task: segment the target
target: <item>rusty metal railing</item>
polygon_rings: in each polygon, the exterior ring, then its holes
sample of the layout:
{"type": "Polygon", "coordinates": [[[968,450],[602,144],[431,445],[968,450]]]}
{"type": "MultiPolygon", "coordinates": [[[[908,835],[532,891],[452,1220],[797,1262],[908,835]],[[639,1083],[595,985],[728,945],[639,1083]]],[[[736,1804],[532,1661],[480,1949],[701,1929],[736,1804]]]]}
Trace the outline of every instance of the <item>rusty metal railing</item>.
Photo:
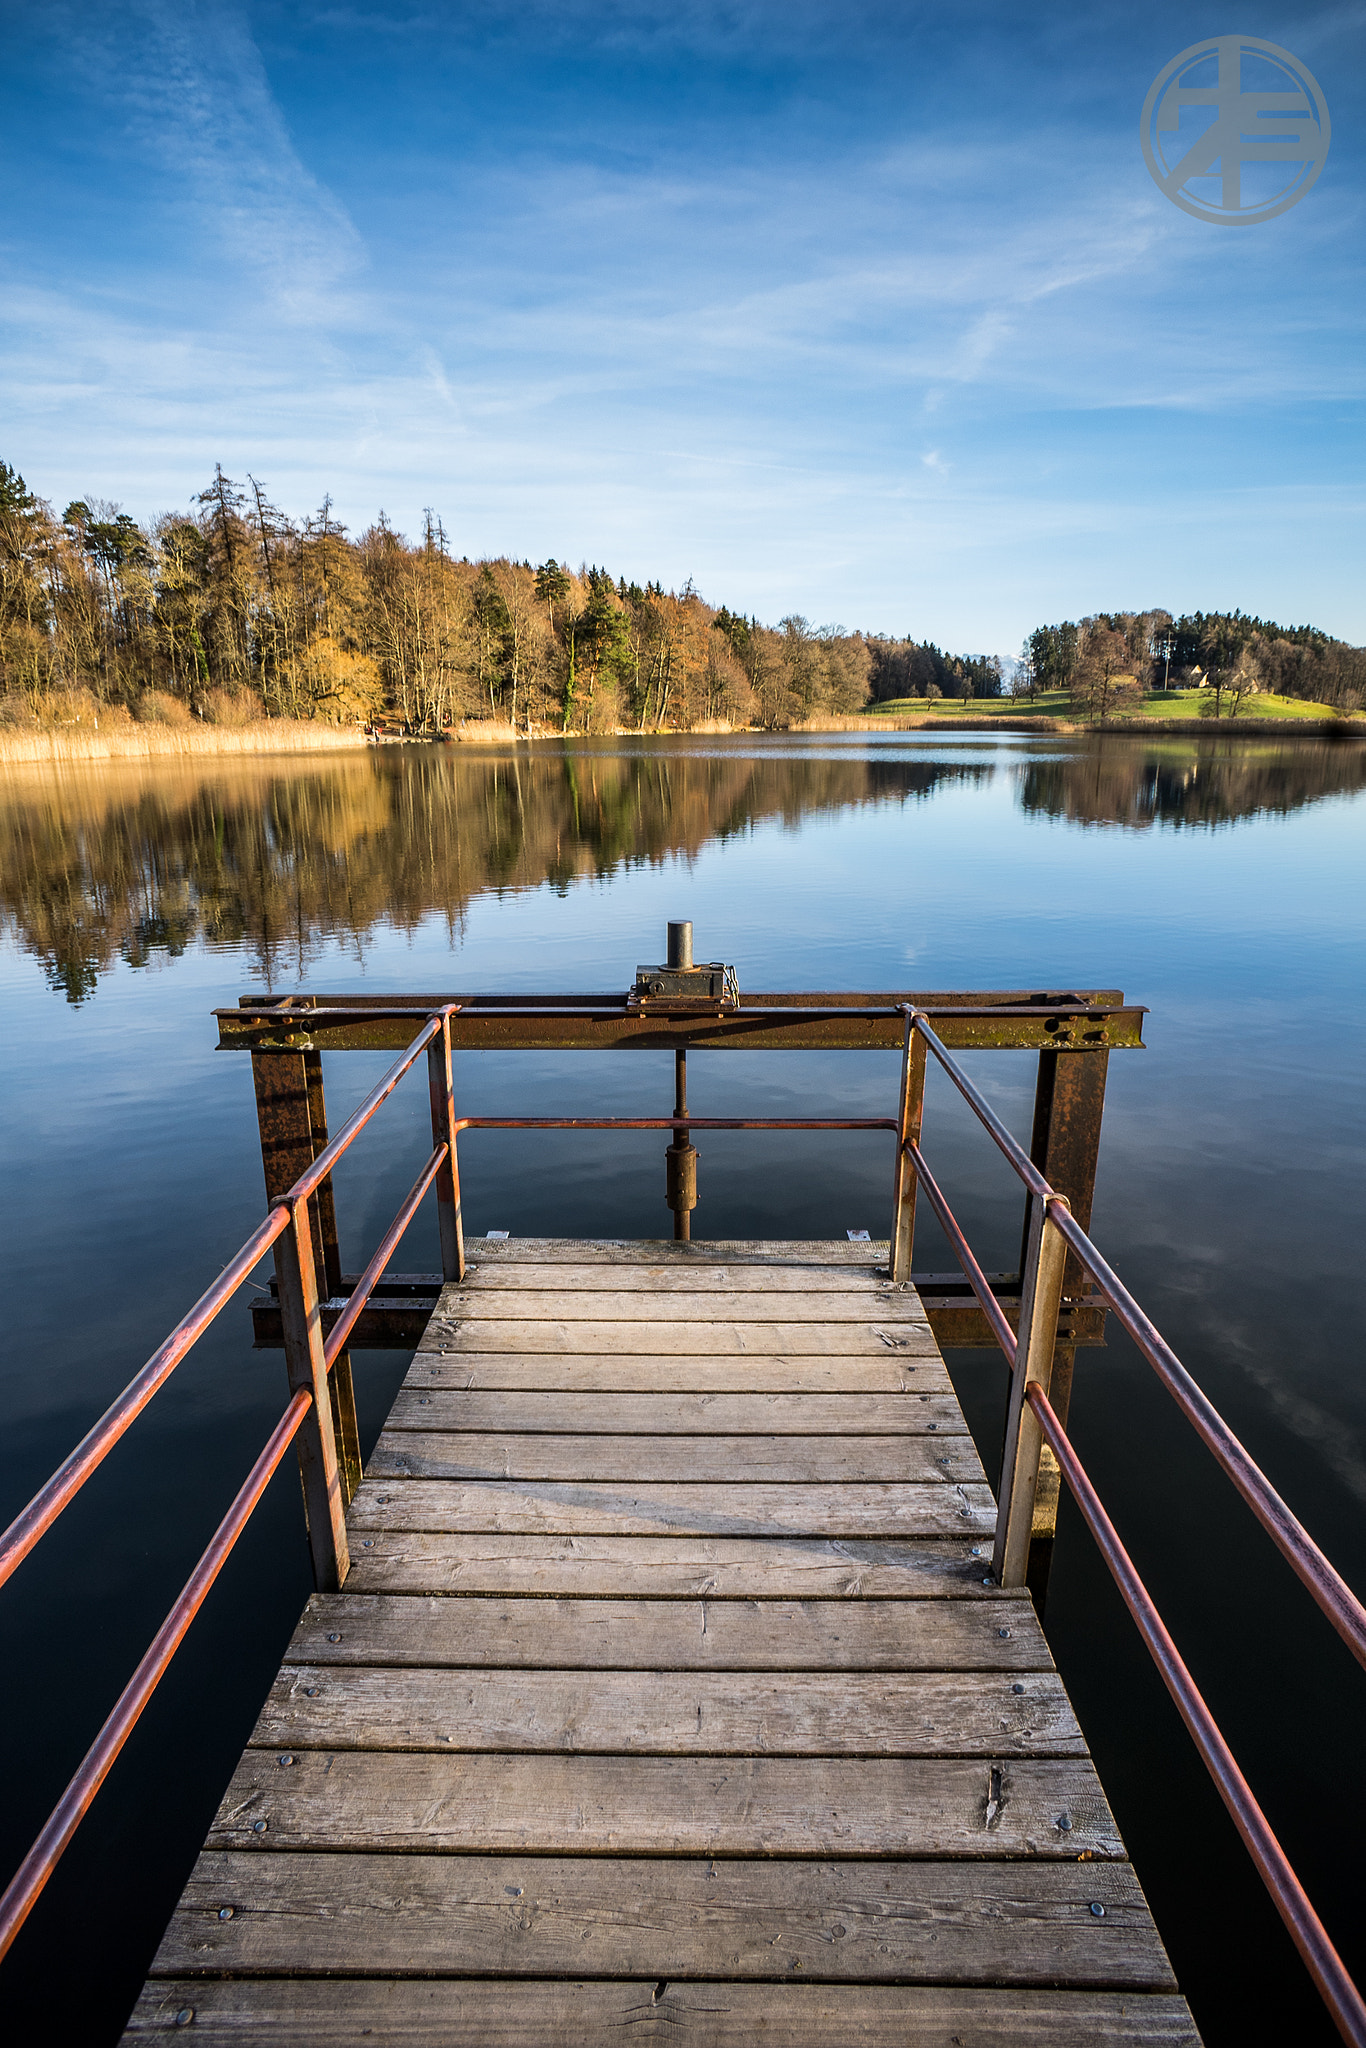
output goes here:
{"type": "MultiPolygon", "coordinates": [[[[355,1414],[338,1414],[339,1382],[330,1376],[383,1273],[429,1190],[436,1188],[444,1279],[463,1279],[465,1265],[456,1146],[458,1133],[468,1129],[743,1130],[896,1131],[893,1119],[455,1117],[452,1087],[450,1022],[460,1005],[449,1003],[430,1013],[402,1007],[366,1011],[367,1018],[421,1020],[421,1027],[400,1058],[275,1204],[248,1240],[80,1443],[0,1538],[0,1586],[15,1572],[267,1253],[274,1248],[291,1400],[191,1576],[0,1901],[0,1960],[7,1953],[135,1726],[290,1445],[298,1441],[315,1585],[321,1590],[339,1589],[350,1569],[344,1516],[349,1497],[340,1445],[355,1428],[355,1414]],[[324,1340],[311,1206],[335,1166],[426,1049],[428,1054],[433,1150],[324,1340]]],[[[323,1013],[329,1020],[352,1014],[335,1008],[323,1013]]]]}
{"type": "Polygon", "coordinates": [[[1023,1586],[1043,1444],[1047,1444],[1230,1816],[1344,2041],[1366,2048],[1366,2004],[1332,1943],[1110,1520],[1048,1397],[1068,1251],[1075,1253],[1102,1299],[1113,1312],[1356,1659],[1366,1665],[1366,1611],[1098,1250],[1057,1193],[950,1054],[923,1014],[903,1004],[905,1031],[899,1124],[901,1130],[892,1239],[892,1277],[911,1251],[903,1212],[913,1209],[917,1181],[937,1216],[1012,1370],[991,1576],[1003,1586],[1023,1586]],[[1018,1333],[1012,1329],[918,1144],[926,1049],[936,1059],[1029,1192],[1029,1216],[1018,1333]]]}
{"type": "MultiPolygon", "coordinates": [[[[291,1443],[298,1442],[315,1583],[322,1591],[340,1587],[350,1569],[344,1515],[356,1476],[338,1450],[355,1432],[349,1377],[333,1371],[394,1252],[428,1193],[435,1187],[444,1279],[465,1276],[456,1140],[462,1132],[485,1129],[644,1131],[891,1131],[897,1139],[890,1251],[890,1278],[908,1279],[917,1194],[922,1188],[1013,1371],[991,1573],[1003,1586],[1023,1585],[1043,1446],[1047,1443],[1261,1876],[1344,2039],[1366,2048],[1366,2008],[1152,1603],[1048,1397],[1069,1253],[1077,1260],[1358,1661],[1366,1664],[1366,1612],[1078,1223],[1066,1202],[1005,1127],[935,1033],[927,1012],[901,1002],[878,1012],[905,1020],[900,1091],[896,1118],[707,1118],[686,1112],[660,1118],[456,1116],[451,1079],[451,1021],[462,1005],[404,1006],[367,1007],[366,1022],[421,1022],[402,1056],[270,1210],[244,1246],[0,1539],[0,1585],[17,1569],[267,1252],[274,1248],[291,1401],[147,1652],[0,1901],[0,1959],[5,1955],[116,1759],[291,1443]],[[433,1150],[324,1340],[313,1210],[336,1165],[425,1049],[428,1059],[433,1150]],[[978,1262],[920,1146],[927,1053],[932,1053],[1027,1189],[1029,1208],[1017,1332],[978,1262]]],[[[308,1013],[308,1021],[344,1022],[355,1013],[340,1005],[308,1013]]],[[[275,1009],[271,1020],[285,1041],[297,1018],[275,1009]]]]}
{"type": "Polygon", "coordinates": [[[291,1444],[299,1443],[315,1581],[339,1586],[347,1571],[344,1489],[328,1375],[351,1325],[342,1320],[324,1346],[309,1206],[321,1184],[426,1048],[429,1059],[435,1149],[353,1293],[347,1314],[358,1316],[429,1187],[437,1186],[444,1258],[450,1278],[462,1272],[450,1073],[449,1028],[453,1005],[426,1016],[416,1037],[313,1163],[280,1200],[186,1316],[0,1538],[0,1585],[6,1581],[81,1489],[264,1256],[275,1248],[292,1398],[152,1643],[0,1900],[0,1959],[7,1953],[127,1740],[291,1444]]]}

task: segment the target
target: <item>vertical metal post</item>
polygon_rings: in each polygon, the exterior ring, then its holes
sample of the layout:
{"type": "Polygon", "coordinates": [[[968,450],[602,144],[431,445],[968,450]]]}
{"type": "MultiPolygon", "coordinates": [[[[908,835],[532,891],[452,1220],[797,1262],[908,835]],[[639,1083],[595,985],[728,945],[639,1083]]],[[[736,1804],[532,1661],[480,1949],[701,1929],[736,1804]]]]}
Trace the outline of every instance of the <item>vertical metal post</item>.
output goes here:
{"type": "Polygon", "coordinates": [[[447,1159],[437,1173],[436,1188],[443,1278],[460,1282],[466,1273],[457,1155],[451,1057],[450,1013],[443,1012],[441,1032],[428,1045],[429,1086],[434,1147],[443,1143],[449,1147],[447,1159]]]}
{"type": "MultiPolygon", "coordinates": [[[[273,1206],[312,1164],[328,1141],[321,1056],[313,1051],[252,1054],[252,1060],[267,1202],[273,1206]]],[[[327,1382],[346,1502],[353,1498],[363,1476],[350,1353],[340,1352],[327,1382]]],[[[332,1183],[329,1175],[307,1205],[315,1293],[333,1297],[341,1292],[342,1279],[332,1183]]]]}
{"type": "MultiPolygon", "coordinates": [[[[336,1356],[328,1382],[346,1503],[351,1502],[360,1484],[362,1469],[352,1363],[349,1349],[344,1349],[336,1356]]],[[[323,1271],[320,1287],[327,1297],[339,1297],[343,1291],[340,1252],[332,1178],[330,1174],[320,1183],[312,1204],[315,1217],[315,1244],[321,1238],[323,1271]]],[[[329,1142],[321,1054],[313,1050],[304,1054],[312,1154],[315,1159],[329,1142]]]]}
{"type": "MultiPolygon", "coordinates": [[[[1109,1055],[1104,1047],[1040,1053],[1030,1152],[1033,1160],[1050,1184],[1065,1198],[1081,1227],[1089,1231],[1100,1143],[1109,1055]]],[[[1027,1581],[1041,1615],[1045,1606],[1062,1480],[1050,1448],[1042,1446],[1027,1581]]],[[[1063,1426],[1067,1424],[1076,1354],[1076,1346],[1067,1342],[1055,1348],[1049,1401],[1063,1426]]],[[[1069,1251],[1064,1273],[1063,1300],[1081,1293],[1086,1279],[1077,1255],[1069,1251]]],[[[1032,1200],[1027,1203],[1021,1258],[1022,1270],[1027,1260],[1032,1200]]]]}
{"type": "Polygon", "coordinates": [[[309,1390],[314,1402],[297,1440],[315,1588],[319,1591],[339,1591],[349,1572],[343,1476],[339,1461],[323,1346],[320,1306],[312,1247],[309,1203],[301,1201],[291,1205],[291,1226],[277,1242],[275,1252],[286,1363],[291,1391],[309,1390]]]}
{"type": "Polygon", "coordinates": [[[890,1276],[893,1282],[903,1282],[909,1278],[913,1244],[918,1175],[906,1147],[909,1140],[919,1142],[922,1124],[927,1051],[924,1039],[915,1028],[914,1014],[907,1014],[897,1121],[897,1155],[894,1182],[894,1205],[890,1247],[890,1276]]]}
{"type": "Polygon", "coordinates": [[[1035,1201],[1032,1207],[1030,1244],[1027,1258],[998,1499],[998,1516],[992,1572],[1001,1586],[1017,1587],[1025,1584],[1043,1439],[1035,1415],[1024,1398],[1029,1384],[1036,1381],[1049,1394],[1068,1247],[1049,1211],[1058,1204],[1035,1201]]]}
{"type": "MultiPolygon", "coordinates": [[[[679,1241],[690,1241],[690,1213],[697,1201],[697,1151],[690,1143],[690,1132],[686,1126],[675,1128],[673,1140],[666,1150],[666,1203],[674,1212],[674,1238],[679,1241]]],[[[675,1052],[675,1117],[684,1117],[687,1113],[686,1049],[678,1048],[675,1052]]],[[[678,927],[670,925],[670,952],[674,950],[673,934],[678,927]]],[[[687,926],[689,949],[691,926],[687,926]]]]}
{"type": "MultiPolygon", "coordinates": [[[[323,1285],[328,1296],[341,1294],[341,1263],[332,1178],[330,1174],[319,1185],[315,1200],[323,1263],[323,1285]]],[[[303,1054],[312,1158],[316,1158],[329,1142],[321,1054],[314,1050],[303,1054]]]]}

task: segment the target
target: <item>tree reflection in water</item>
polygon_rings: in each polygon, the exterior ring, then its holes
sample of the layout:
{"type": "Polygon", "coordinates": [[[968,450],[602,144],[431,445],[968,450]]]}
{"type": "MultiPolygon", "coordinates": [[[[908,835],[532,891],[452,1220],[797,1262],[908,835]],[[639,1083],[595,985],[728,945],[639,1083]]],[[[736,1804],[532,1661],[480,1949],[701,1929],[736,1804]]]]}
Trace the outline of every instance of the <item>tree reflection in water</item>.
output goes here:
{"type": "Polygon", "coordinates": [[[360,941],[379,924],[406,930],[437,913],[455,929],[476,894],[605,875],[627,864],[661,862],[775,819],[793,825],[817,812],[926,797],[944,783],[990,779],[992,764],[878,758],[875,751],[786,751],[762,740],[752,747],[602,743],[498,752],[423,746],[305,760],[105,766],[12,774],[0,787],[0,917],[74,1004],[92,994],[101,973],[117,960],[143,966],[158,950],[175,957],[195,941],[249,951],[267,983],[301,970],[325,940],[344,937],[360,941]]]}
{"type": "Polygon", "coordinates": [[[1083,825],[1214,827],[1268,813],[1283,815],[1333,796],[1356,794],[1366,785],[1366,749],[1358,739],[1262,742],[1254,739],[1144,740],[1106,736],[1065,755],[1031,759],[1019,769],[1021,808],[1083,825]]]}
{"type": "Polygon", "coordinates": [[[379,925],[408,931],[435,914],[455,929],[477,894],[604,876],[624,866],[689,856],[771,819],[792,826],[821,812],[929,799],[950,785],[988,782],[1003,758],[1015,766],[1021,809],[1086,825],[1211,827],[1267,812],[1282,813],[1366,786],[1366,750],[1358,742],[1111,738],[1031,743],[1022,761],[1015,748],[968,748],[956,759],[947,735],[913,742],[824,745],[809,739],[663,743],[610,740],[503,750],[413,747],[311,759],[105,765],[11,771],[0,785],[0,918],[74,1004],[86,998],[115,960],[136,966],[199,942],[247,951],[267,985],[301,971],[325,941],[342,937],[361,943],[379,925]]]}

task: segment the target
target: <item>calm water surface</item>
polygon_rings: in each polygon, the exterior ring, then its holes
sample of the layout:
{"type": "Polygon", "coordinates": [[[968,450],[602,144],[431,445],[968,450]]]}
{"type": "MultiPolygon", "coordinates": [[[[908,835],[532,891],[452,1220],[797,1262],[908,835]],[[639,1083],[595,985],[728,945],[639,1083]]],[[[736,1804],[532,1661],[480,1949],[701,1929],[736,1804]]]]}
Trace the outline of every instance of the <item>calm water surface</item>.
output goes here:
{"type": "MultiPolygon", "coordinates": [[[[1118,987],[1150,1007],[1146,1050],[1113,1057],[1093,1233],[1351,1583],[1366,1587],[1366,1394],[1359,1293],[1366,1127],[1362,857],[1366,841],[1366,752],[1359,744],[860,735],[763,741],[599,742],[512,752],[394,749],[357,758],[25,772],[0,781],[0,971],[5,1041],[3,1239],[7,1268],[0,1517],[10,1518],[235,1249],[264,1206],[248,1060],[215,1052],[209,1008],[257,990],[615,989],[660,953],[667,918],[692,916],[699,956],[735,962],[742,988],[1118,987]]],[[[1354,1788],[1363,1681],[1124,1339],[1078,1358],[1072,1429],[1126,1540],[1349,1963],[1364,1972],[1354,1788]]],[[[284,1403],[280,1355],[252,1352],[244,1307],[229,1310],[0,1599],[8,1782],[0,1810],[4,1873],[18,1860],[141,1653],[284,1403]]],[[[0,1978],[9,2039],[92,2045],[115,2040],[309,1588],[296,1478],[284,1468],[0,1978]]],[[[1182,1982],[1210,2043],[1334,2039],[1077,1519],[1064,1504],[1047,1630],[1182,1982]]],[[[482,1133],[461,1150],[468,1231],[666,1235],[661,1136],[528,1141],[482,1133]]],[[[890,1165],[881,1138],[704,1135],[696,1236],[886,1235],[890,1165]]],[[[698,1114],[890,1114],[895,1058],[791,1054],[692,1060],[689,1097],[698,1114]]],[[[672,1062],[650,1056],[464,1056],[456,1071],[465,1107],[668,1113],[672,1062]]],[[[926,1142],[987,1266],[1015,1263],[1020,1214],[1012,1176],[932,1076],[926,1142]]],[[[358,1266],[427,1152],[420,1076],[350,1157],[337,1183],[345,1259],[358,1266]]],[[[986,1354],[950,1353],[950,1364],[990,1472],[999,1458],[1004,1368],[986,1354]]],[[[1027,1139],[1034,1065],[1028,1055],[984,1055],[972,1064],[1001,1113],[1027,1139]]],[[[406,1365],[401,1356],[359,1354],[356,1367],[368,1448],[406,1365]]],[[[325,1062],[333,1128],[387,1061],[353,1054],[325,1062]]],[[[401,1263],[435,1267],[434,1225],[424,1218],[401,1263]]],[[[947,1266],[944,1243],[922,1218],[916,1265],[947,1266]]]]}

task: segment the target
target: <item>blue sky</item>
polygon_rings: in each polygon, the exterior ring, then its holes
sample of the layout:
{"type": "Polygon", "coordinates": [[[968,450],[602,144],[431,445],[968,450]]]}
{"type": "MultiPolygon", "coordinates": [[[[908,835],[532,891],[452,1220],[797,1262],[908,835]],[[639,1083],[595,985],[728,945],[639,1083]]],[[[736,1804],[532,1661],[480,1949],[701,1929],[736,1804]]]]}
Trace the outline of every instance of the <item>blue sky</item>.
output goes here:
{"type": "Polygon", "coordinates": [[[1242,608],[1366,641],[1363,530],[1366,3],[1220,14],[1171,4],[897,6],[840,0],[422,6],[0,0],[0,453],[59,509],[76,494],[114,498],[139,517],[188,502],[219,460],[297,515],[329,492],[355,531],[382,509],[409,533],[436,507],[458,552],[597,562],[775,619],[787,612],[1009,655],[1033,624],[1105,607],[1242,608]],[[1146,174],[1137,132],[1145,91],[1169,59],[1204,36],[1236,31],[1286,45],[1322,82],[1334,122],[1328,165],[1303,204],[1258,227],[1213,226],[1171,206],[1146,174]]]}

